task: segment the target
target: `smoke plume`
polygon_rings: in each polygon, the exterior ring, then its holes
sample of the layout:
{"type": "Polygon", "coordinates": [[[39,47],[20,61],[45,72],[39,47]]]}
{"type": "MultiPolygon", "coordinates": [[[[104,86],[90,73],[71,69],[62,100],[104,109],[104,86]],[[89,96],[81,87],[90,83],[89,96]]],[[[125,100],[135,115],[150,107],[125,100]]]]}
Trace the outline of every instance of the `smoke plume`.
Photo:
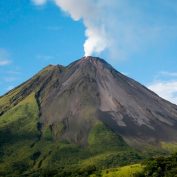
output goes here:
{"type": "Polygon", "coordinates": [[[107,8],[109,3],[110,5],[112,0],[107,3],[107,0],[97,0],[99,1],[91,0],[54,0],[57,5],[64,11],[68,13],[75,21],[80,20],[82,20],[86,28],[85,34],[87,38],[84,44],[85,56],[87,56],[91,55],[95,53],[99,53],[105,50],[109,45],[109,38],[107,32],[105,20],[106,19],[108,14],[105,13],[107,8]]]}
{"type": "MultiPolygon", "coordinates": [[[[56,5],[65,12],[67,13],[76,21],[82,20],[86,28],[85,34],[86,36],[86,40],[84,44],[85,57],[86,56],[87,56],[100,53],[104,51],[106,49],[108,49],[111,44],[111,37],[108,32],[111,32],[110,20],[114,18],[110,12],[113,12],[114,8],[115,0],[108,0],[110,1],[104,0],[73,0],[53,0],[56,5]]],[[[45,1],[47,0],[32,0],[34,1],[36,5],[42,5],[47,2],[45,1]]]]}
{"type": "Polygon", "coordinates": [[[154,46],[158,47],[163,43],[162,40],[163,38],[165,42],[165,37],[170,34],[174,34],[175,29],[174,28],[174,21],[176,20],[170,22],[164,21],[165,17],[165,13],[162,11],[170,12],[175,11],[173,2],[172,4],[163,1],[155,0],[153,7],[149,1],[145,1],[139,0],[135,1],[129,0],[33,0],[37,5],[41,5],[46,3],[48,1],[52,1],[62,10],[71,16],[73,20],[77,21],[82,20],[86,28],[85,32],[86,38],[85,42],[83,46],[85,51],[85,56],[99,54],[104,51],[108,53],[111,58],[125,58],[132,53],[140,49],[142,50],[146,48],[154,46]],[[158,16],[155,19],[153,15],[158,16]]]}

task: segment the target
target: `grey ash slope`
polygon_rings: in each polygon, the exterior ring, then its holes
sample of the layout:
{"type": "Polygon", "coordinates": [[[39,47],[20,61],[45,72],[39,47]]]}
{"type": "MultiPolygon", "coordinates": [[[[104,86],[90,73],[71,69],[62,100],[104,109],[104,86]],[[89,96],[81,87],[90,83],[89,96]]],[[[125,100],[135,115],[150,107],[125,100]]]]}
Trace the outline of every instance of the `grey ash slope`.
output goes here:
{"type": "Polygon", "coordinates": [[[137,82],[125,76],[118,72],[110,65],[101,59],[92,57],[87,57],[76,61],[66,67],[60,66],[50,66],[46,68],[30,80],[23,84],[23,91],[21,91],[13,98],[19,99],[18,94],[27,94],[19,98],[23,98],[31,92],[35,90],[36,96],[40,110],[40,126],[42,132],[45,127],[50,127],[53,135],[56,139],[62,139],[82,145],[87,145],[89,133],[96,124],[99,121],[103,122],[107,127],[120,136],[130,145],[135,147],[139,146],[143,146],[147,144],[157,145],[164,141],[167,142],[177,142],[177,106],[163,99],[137,82]]]}
{"type": "Polygon", "coordinates": [[[77,61],[71,64],[62,71],[58,73],[57,79],[53,81],[47,89],[42,90],[40,99],[41,105],[41,123],[45,125],[50,125],[55,133],[55,135],[59,134],[60,137],[79,144],[86,144],[89,132],[99,119],[117,134],[122,136],[127,143],[134,146],[138,144],[147,144],[145,143],[157,144],[163,141],[172,142],[177,140],[177,106],[170,103],[164,100],[151,91],[135,81],[125,76],[118,72],[111,66],[103,60],[98,58],[88,57],[77,61]],[[62,124],[61,132],[58,132],[58,126],[61,122],[62,124]]]}

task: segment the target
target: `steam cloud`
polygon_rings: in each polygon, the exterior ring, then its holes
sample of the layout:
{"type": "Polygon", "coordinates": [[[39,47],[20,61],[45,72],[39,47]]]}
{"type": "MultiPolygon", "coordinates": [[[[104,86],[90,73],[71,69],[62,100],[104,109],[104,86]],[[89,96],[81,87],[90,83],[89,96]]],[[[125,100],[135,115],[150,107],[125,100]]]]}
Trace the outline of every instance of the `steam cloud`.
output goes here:
{"type": "MultiPolygon", "coordinates": [[[[104,21],[107,19],[107,14],[105,13],[106,9],[111,2],[108,3],[107,0],[97,0],[99,1],[91,0],[53,0],[61,9],[69,14],[75,21],[82,20],[86,28],[86,32],[85,33],[87,38],[84,44],[85,56],[88,56],[93,54],[94,53],[99,53],[105,50],[109,45],[109,39],[104,21]]],[[[45,3],[45,1],[43,0],[34,0],[36,5],[41,5],[45,3]]]]}
{"type": "Polygon", "coordinates": [[[87,40],[86,40],[84,45],[85,55],[86,56],[92,55],[94,52],[99,53],[101,52],[107,47],[108,43],[107,36],[105,31],[105,27],[103,23],[103,11],[105,4],[103,4],[103,1],[97,1],[95,4],[94,0],[77,0],[77,5],[75,0],[55,0],[56,4],[60,7],[65,11],[70,14],[73,19],[77,21],[82,19],[84,24],[86,27],[86,32],[87,40]]]}
{"type": "Polygon", "coordinates": [[[173,27],[173,20],[170,27],[163,20],[164,18],[164,14],[160,14],[161,13],[160,9],[168,8],[168,10],[173,10],[174,5],[172,2],[171,7],[164,1],[162,2],[158,1],[158,6],[153,7],[160,16],[156,19],[151,15],[151,11],[149,11],[152,7],[152,4],[147,1],[137,0],[136,2],[132,2],[132,0],[33,0],[36,5],[42,5],[49,1],[53,1],[58,7],[71,16],[73,20],[77,21],[82,20],[86,28],[85,34],[86,36],[86,40],[84,44],[85,56],[93,55],[94,54],[98,54],[104,51],[108,52],[111,58],[125,58],[130,54],[140,48],[142,50],[148,46],[157,45],[162,44],[161,40],[165,38],[167,32],[168,30],[168,34],[174,34],[175,29],[173,27]]]}

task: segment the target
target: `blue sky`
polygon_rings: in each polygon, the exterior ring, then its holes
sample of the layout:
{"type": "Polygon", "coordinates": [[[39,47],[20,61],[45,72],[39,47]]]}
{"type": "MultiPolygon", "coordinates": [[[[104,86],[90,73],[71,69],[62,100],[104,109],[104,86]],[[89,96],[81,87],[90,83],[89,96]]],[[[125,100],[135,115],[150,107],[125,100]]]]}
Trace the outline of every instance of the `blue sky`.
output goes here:
{"type": "Polygon", "coordinates": [[[118,71],[122,72],[152,89],[165,98],[177,104],[177,2],[173,0],[166,2],[162,0],[137,0],[133,1],[129,0],[110,0],[109,3],[104,0],[77,0],[77,4],[72,0],[0,0],[0,96],[9,90],[28,79],[48,64],[59,64],[66,65],[75,60],[84,56],[84,49],[93,55],[101,57],[105,59],[115,67],[118,71]]]}

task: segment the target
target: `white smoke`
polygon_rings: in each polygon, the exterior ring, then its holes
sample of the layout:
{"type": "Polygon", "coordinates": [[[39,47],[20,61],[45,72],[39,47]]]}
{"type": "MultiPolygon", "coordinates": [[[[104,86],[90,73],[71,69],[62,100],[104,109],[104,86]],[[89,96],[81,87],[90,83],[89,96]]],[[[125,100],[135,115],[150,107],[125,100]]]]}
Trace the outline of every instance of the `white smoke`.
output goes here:
{"type": "Polygon", "coordinates": [[[108,47],[109,43],[108,36],[106,32],[104,20],[106,18],[103,13],[106,9],[107,7],[106,0],[96,0],[98,1],[92,0],[54,0],[55,2],[61,9],[70,14],[73,19],[77,21],[78,20],[82,20],[86,28],[86,30],[85,34],[87,38],[84,44],[85,56],[87,56],[91,55],[95,53],[99,53],[103,51],[108,47]]]}
{"type": "MultiPolygon", "coordinates": [[[[84,44],[85,56],[93,55],[94,54],[98,54],[104,51],[108,52],[111,58],[115,59],[125,58],[133,52],[145,49],[154,45],[157,47],[161,46],[162,40],[166,41],[165,36],[169,35],[176,34],[176,28],[174,30],[174,22],[176,27],[176,20],[172,21],[169,27],[168,21],[164,21],[165,17],[163,10],[166,11],[168,7],[169,12],[174,11],[173,6],[164,1],[156,1],[157,6],[153,6],[149,1],[138,0],[135,2],[131,0],[33,0],[36,4],[41,5],[46,3],[46,1],[53,1],[58,7],[71,16],[73,20],[77,21],[82,20],[86,28],[85,32],[86,40],[84,44]],[[155,8],[154,13],[155,11],[159,18],[155,18],[151,12],[151,7],[155,8]]],[[[177,12],[175,8],[175,13],[177,12]]]]}
{"type": "MultiPolygon", "coordinates": [[[[115,0],[109,0],[109,2],[106,1],[108,0],[76,0],[53,0],[56,4],[60,8],[71,16],[75,21],[82,20],[86,28],[85,34],[87,39],[86,40],[84,44],[84,46],[85,56],[89,56],[95,54],[97,54],[105,50],[110,44],[109,36],[106,28],[109,28],[106,23],[106,19],[108,19],[108,14],[106,13],[106,9],[111,7],[110,5],[115,0]]],[[[42,5],[46,2],[44,0],[34,0],[35,4],[42,5]],[[42,2],[43,1],[43,3],[39,3],[42,2]]]]}

